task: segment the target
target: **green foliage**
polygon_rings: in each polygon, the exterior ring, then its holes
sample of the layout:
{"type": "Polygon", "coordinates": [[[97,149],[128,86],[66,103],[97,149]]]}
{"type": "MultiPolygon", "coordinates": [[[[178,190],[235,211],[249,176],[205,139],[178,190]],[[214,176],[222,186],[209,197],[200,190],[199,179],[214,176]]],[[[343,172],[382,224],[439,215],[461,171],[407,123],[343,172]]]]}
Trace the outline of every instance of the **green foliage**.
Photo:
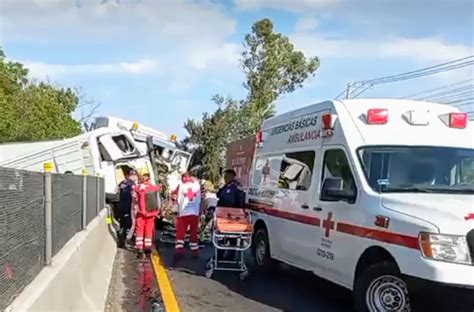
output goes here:
{"type": "Polygon", "coordinates": [[[44,83],[34,83],[29,81],[27,77],[28,71],[21,63],[6,61],[4,53],[0,49],[0,114],[2,117],[2,123],[0,123],[0,142],[45,140],[50,139],[58,139],[73,136],[79,134],[81,130],[80,123],[73,118],[72,114],[78,106],[79,100],[75,92],[70,89],[63,89],[44,83]]]}
{"type": "Polygon", "coordinates": [[[214,114],[204,113],[201,121],[196,121],[190,118],[185,124],[185,129],[188,131],[189,135],[184,142],[187,146],[194,146],[193,162],[190,167],[199,166],[204,178],[217,184],[219,177],[219,169],[222,165],[225,158],[225,145],[235,137],[236,133],[238,113],[240,109],[240,104],[230,98],[226,98],[216,95],[211,99],[218,107],[214,114]]]}
{"type": "Polygon", "coordinates": [[[255,133],[258,129],[264,120],[274,115],[275,111],[275,101],[280,95],[291,92],[303,86],[303,82],[313,75],[319,66],[319,59],[315,57],[307,59],[302,52],[295,51],[293,45],[286,36],[274,32],[273,25],[269,19],[263,19],[252,25],[252,32],[245,37],[243,57],[241,64],[247,79],[244,85],[248,91],[247,102],[245,109],[250,116],[247,134],[255,133]]]}
{"type": "Polygon", "coordinates": [[[315,73],[319,66],[319,61],[318,57],[306,58],[302,52],[296,51],[287,37],[274,31],[272,22],[267,18],[254,23],[251,34],[245,35],[244,50],[242,54],[241,65],[246,77],[244,85],[248,92],[246,99],[241,101],[216,95],[211,99],[217,106],[217,110],[213,114],[205,113],[200,121],[190,119],[185,123],[185,127],[188,132],[188,137],[181,142],[181,146],[189,150],[194,150],[193,165],[201,167],[206,179],[217,182],[219,175],[219,167],[223,166],[225,158],[225,150],[228,143],[250,135],[254,135],[261,126],[262,122],[275,114],[275,102],[280,95],[292,92],[298,88],[302,87],[304,82],[315,73]]]}

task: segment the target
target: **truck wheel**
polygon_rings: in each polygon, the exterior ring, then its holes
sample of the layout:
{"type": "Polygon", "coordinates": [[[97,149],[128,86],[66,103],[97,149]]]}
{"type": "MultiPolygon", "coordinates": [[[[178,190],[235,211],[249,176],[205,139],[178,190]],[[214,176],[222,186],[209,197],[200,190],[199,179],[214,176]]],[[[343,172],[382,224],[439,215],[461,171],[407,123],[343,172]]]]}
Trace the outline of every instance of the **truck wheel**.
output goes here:
{"type": "Polygon", "coordinates": [[[269,272],[275,269],[275,260],[272,259],[270,255],[270,248],[268,239],[268,235],[266,229],[260,228],[256,233],[253,239],[253,245],[252,252],[254,260],[254,263],[257,269],[264,272],[269,272]]]}
{"type": "Polygon", "coordinates": [[[371,265],[364,270],[356,277],[353,294],[354,298],[355,309],[359,312],[394,311],[400,311],[407,312],[411,311],[411,307],[407,285],[403,279],[401,274],[396,264],[389,262],[382,262],[371,265]]]}

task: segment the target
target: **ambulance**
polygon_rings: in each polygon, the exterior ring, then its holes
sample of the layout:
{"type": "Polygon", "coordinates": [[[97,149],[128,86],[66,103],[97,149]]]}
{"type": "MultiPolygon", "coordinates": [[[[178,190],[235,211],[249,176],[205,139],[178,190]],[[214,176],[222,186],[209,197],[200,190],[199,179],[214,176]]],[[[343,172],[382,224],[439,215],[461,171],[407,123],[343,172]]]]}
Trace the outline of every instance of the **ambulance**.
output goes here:
{"type": "Polygon", "coordinates": [[[417,101],[386,99],[356,99],[337,101],[328,101],[295,110],[266,120],[257,136],[257,145],[251,171],[247,199],[254,226],[253,251],[256,268],[270,271],[276,263],[281,262],[306,270],[353,291],[355,310],[360,311],[411,311],[414,291],[425,285],[446,285],[469,294],[464,300],[474,300],[474,127],[465,113],[452,106],[417,101]]]}

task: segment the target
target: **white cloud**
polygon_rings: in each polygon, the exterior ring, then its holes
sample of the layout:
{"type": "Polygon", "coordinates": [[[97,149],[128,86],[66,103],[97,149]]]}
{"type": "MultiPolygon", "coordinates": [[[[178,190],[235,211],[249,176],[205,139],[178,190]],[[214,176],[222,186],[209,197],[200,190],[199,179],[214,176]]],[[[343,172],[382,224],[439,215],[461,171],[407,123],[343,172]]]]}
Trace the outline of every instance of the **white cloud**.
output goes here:
{"type": "Polygon", "coordinates": [[[318,24],[318,20],[314,17],[308,16],[304,16],[299,19],[298,20],[295,25],[295,32],[313,31],[317,28],[318,24]]]}
{"type": "Polygon", "coordinates": [[[324,36],[318,33],[296,32],[289,36],[297,48],[301,49],[305,54],[318,56],[322,58],[367,59],[373,58],[384,59],[408,59],[423,62],[430,62],[447,61],[464,57],[474,54],[474,47],[460,44],[448,44],[441,39],[434,37],[417,39],[396,37],[383,40],[343,39],[336,39],[324,36]]]}
{"type": "Polygon", "coordinates": [[[28,68],[30,76],[38,79],[42,79],[50,77],[59,78],[69,75],[83,75],[106,74],[131,74],[135,75],[144,74],[153,74],[158,72],[160,68],[160,64],[157,60],[145,59],[132,62],[107,63],[99,64],[54,64],[41,62],[27,61],[22,61],[26,68],[28,68]]]}
{"type": "Polygon", "coordinates": [[[470,46],[459,44],[448,44],[437,38],[424,38],[420,39],[402,38],[398,38],[392,41],[388,41],[383,43],[380,48],[380,53],[386,57],[407,58],[416,59],[422,61],[446,61],[462,58],[474,54],[474,46],[470,46]]]}
{"type": "MultiPolygon", "coordinates": [[[[1,0],[0,5],[1,17],[0,28],[1,42],[5,45],[19,42],[24,43],[58,44],[67,46],[72,44],[93,52],[95,46],[109,45],[113,56],[120,55],[121,51],[128,52],[128,47],[135,48],[146,47],[147,56],[152,54],[162,61],[162,71],[177,65],[201,69],[218,68],[234,66],[238,58],[237,47],[228,39],[236,30],[236,21],[225,14],[221,6],[209,0],[200,1],[176,0],[157,1],[153,0],[111,0],[107,1],[97,0],[80,0],[76,1],[54,0],[1,0]]],[[[123,72],[142,72],[149,64],[113,64],[123,72]]],[[[105,72],[112,71],[111,64],[91,66],[105,72]]],[[[54,68],[53,72],[65,72],[65,66],[50,65],[54,68]]],[[[79,66],[69,66],[69,71],[82,72],[79,66]]],[[[77,59],[67,59],[68,63],[77,63],[77,59]]],[[[91,68],[88,63],[81,68],[91,68]]]]}
{"type": "Polygon", "coordinates": [[[332,6],[338,3],[340,0],[234,0],[235,4],[239,9],[248,10],[254,10],[267,8],[280,9],[297,12],[306,11],[314,9],[318,9],[332,6]]]}
{"type": "Polygon", "coordinates": [[[193,51],[190,56],[190,63],[193,68],[201,70],[208,69],[212,63],[216,61],[237,66],[238,60],[240,56],[241,47],[239,45],[232,43],[226,43],[219,47],[217,47],[211,50],[204,47],[196,47],[193,51]]]}

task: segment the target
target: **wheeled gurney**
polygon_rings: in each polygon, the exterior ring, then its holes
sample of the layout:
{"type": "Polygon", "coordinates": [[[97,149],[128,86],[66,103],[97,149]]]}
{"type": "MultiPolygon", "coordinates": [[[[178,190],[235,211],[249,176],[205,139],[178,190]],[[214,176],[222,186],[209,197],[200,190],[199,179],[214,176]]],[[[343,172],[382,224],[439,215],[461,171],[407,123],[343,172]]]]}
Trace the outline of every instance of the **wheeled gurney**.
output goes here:
{"type": "Polygon", "coordinates": [[[244,209],[236,208],[229,208],[219,207],[215,209],[212,227],[212,242],[214,251],[214,255],[207,263],[206,272],[206,276],[210,278],[215,271],[231,271],[240,272],[240,277],[243,281],[248,275],[248,269],[244,261],[244,252],[251,247],[253,229],[249,214],[244,209]],[[227,260],[219,255],[226,251],[234,251],[236,254],[233,259],[227,260]]]}

